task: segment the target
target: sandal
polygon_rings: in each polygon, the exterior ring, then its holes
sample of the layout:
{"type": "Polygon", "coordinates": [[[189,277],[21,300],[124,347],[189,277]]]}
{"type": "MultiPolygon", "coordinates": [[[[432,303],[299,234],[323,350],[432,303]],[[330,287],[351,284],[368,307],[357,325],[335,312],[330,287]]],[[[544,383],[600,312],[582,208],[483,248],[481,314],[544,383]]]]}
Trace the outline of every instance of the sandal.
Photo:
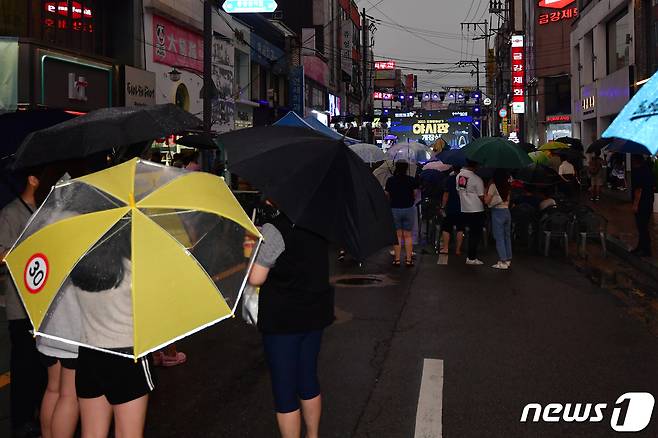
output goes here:
{"type": "Polygon", "coordinates": [[[393,260],[392,265],[396,267],[399,267],[401,264],[399,259],[397,260],[393,260]]]}
{"type": "Polygon", "coordinates": [[[405,262],[405,266],[408,267],[412,267],[414,266],[414,262],[413,259],[407,259],[405,262]]]}

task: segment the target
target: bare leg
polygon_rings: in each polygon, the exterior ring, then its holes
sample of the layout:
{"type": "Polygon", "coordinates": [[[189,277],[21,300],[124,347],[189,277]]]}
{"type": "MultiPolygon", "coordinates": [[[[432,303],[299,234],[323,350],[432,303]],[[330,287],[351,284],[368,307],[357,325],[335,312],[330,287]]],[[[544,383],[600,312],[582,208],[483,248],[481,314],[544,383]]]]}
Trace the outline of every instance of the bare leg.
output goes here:
{"type": "Polygon", "coordinates": [[[306,426],[306,438],[318,438],[319,434],[319,427],[322,408],[322,404],[321,395],[320,395],[308,400],[301,400],[303,420],[306,426]]]}
{"type": "Polygon", "coordinates": [[[104,396],[91,399],[87,399],[83,398],[79,399],[82,431],[81,438],[107,438],[109,431],[112,418],[112,407],[104,396]]]}
{"type": "Polygon", "coordinates": [[[53,438],[72,438],[75,433],[79,416],[79,408],[75,385],[75,370],[73,370],[61,367],[60,380],[60,395],[54,410],[52,421],[52,434],[53,438]]]}
{"type": "Polygon", "coordinates": [[[286,413],[277,413],[276,415],[277,421],[282,438],[300,438],[301,434],[301,416],[299,408],[298,410],[292,412],[286,413]]]}
{"type": "Polygon", "coordinates": [[[394,246],[394,260],[399,261],[401,256],[401,247],[403,239],[403,231],[399,229],[396,231],[398,242],[398,244],[394,246]]]}
{"type": "Polygon", "coordinates": [[[443,231],[442,234],[442,239],[441,243],[440,252],[443,253],[447,254],[449,252],[450,234],[449,232],[443,231]]]}
{"type": "Polygon", "coordinates": [[[405,231],[407,230],[403,231],[403,236],[406,256],[406,260],[407,262],[411,262],[412,261],[413,253],[413,243],[412,232],[410,231],[405,231]]]}
{"type": "Polygon", "coordinates": [[[47,387],[42,400],[40,412],[40,423],[42,435],[43,438],[53,438],[52,427],[51,428],[53,415],[60,393],[60,372],[61,366],[59,361],[47,369],[48,379],[47,387]]]}
{"type": "Polygon", "coordinates": [[[464,233],[460,231],[458,231],[456,237],[456,255],[461,255],[461,249],[464,238],[464,233]]]}
{"type": "Polygon", "coordinates": [[[148,402],[148,394],[137,399],[118,405],[113,406],[115,421],[115,438],[138,438],[143,437],[144,428],[148,402]]]}

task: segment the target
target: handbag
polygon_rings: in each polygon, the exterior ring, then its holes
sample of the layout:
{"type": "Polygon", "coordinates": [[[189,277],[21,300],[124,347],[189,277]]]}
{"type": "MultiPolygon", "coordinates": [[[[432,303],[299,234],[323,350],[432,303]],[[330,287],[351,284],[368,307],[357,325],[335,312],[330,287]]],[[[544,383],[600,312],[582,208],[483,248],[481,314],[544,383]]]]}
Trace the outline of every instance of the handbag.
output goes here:
{"type": "Polygon", "coordinates": [[[257,326],[259,292],[259,288],[251,285],[247,284],[243,293],[242,298],[242,317],[245,322],[250,325],[257,326]]]}

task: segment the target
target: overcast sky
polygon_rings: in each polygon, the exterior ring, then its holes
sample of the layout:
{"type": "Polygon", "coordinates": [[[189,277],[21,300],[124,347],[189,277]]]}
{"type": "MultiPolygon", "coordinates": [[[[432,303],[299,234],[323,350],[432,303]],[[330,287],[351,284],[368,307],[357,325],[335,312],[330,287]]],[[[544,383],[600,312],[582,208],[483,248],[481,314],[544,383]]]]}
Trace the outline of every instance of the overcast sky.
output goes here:
{"type": "Polygon", "coordinates": [[[481,88],[484,87],[484,41],[473,41],[472,38],[482,33],[472,28],[462,30],[460,22],[482,22],[489,19],[488,8],[489,0],[356,0],[359,10],[366,9],[367,14],[387,23],[377,23],[374,52],[376,59],[398,58],[397,64],[406,73],[415,73],[419,76],[418,91],[438,90],[443,86],[474,86],[476,82],[475,76],[468,74],[451,74],[440,72],[413,71],[404,67],[411,67],[420,69],[472,71],[472,67],[457,68],[453,65],[424,65],[419,63],[430,62],[443,62],[454,63],[460,60],[471,60],[480,59],[480,72],[481,88]],[[400,24],[401,28],[392,23],[400,24]]]}

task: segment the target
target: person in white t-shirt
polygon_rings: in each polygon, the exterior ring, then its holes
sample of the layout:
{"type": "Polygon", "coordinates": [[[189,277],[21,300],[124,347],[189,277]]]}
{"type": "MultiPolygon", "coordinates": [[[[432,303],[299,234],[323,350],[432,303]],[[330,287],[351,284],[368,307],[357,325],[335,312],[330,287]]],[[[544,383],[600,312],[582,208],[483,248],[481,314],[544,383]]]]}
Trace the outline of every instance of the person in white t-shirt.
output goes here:
{"type": "Polygon", "coordinates": [[[569,197],[573,195],[575,190],[575,185],[577,181],[575,168],[565,157],[561,157],[562,161],[557,172],[562,180],[561,187],[561,191],[565,193],[569,197]]]}
{"type": "Polygon", "coordinates": [[[477,258],[477,250],[482,236],[482,232],[484,224],[484,201],[485,189],[483,181],[479,176],[475,174],[478,164],[469,160],[466,166],[461,170],[456,179],[456,187],[459,194],[463,220],[465,225],[469,228],[468,251],[466,262],[469,265],[481,265],[484,263],[477,258]]]}

